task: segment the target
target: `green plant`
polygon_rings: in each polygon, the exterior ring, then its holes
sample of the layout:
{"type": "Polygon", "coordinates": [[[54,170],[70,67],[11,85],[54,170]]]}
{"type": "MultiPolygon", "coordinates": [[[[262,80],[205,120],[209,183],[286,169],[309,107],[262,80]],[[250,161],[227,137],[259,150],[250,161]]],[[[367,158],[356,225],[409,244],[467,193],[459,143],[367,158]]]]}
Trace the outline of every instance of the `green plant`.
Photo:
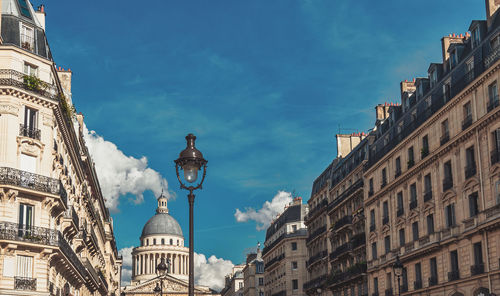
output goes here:
{"type": "Polygon", "coordinates": [[[59,97],[59,101],[61,102],[61,107],[63,111],[63,113],[69,118],[67,119],[71,119],[73,115],[76,111],[74,107],[75,106],[69,106],[65,97],[64,94],[60,93],[58,97],[59,97]]]}
{"type": "Polygon", "coordinates": [[[24,75],[23,77],[23,81],[26,88],[33,91],[40,91],[46,88],[47,86],[47,84],[37,77],[33,75],[24,75]]]}

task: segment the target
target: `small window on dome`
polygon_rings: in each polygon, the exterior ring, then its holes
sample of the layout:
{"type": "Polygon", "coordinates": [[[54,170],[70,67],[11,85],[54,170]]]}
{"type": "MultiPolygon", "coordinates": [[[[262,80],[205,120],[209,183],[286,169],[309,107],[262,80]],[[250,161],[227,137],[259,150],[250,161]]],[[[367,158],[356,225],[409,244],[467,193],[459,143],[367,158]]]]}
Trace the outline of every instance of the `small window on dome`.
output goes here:
{"type": "Polygon", "coordinates": [[[179,240],[177,240],[177,246],[179,246],[179,240]]]}
{"type": "Polygon", "coordinates": [[[165,241],[162,237],[161,242],[161,244],[164,245],[165,243],[165,241]]]}
{"type": "Polygon", "coordinates": [[[156,245],[156,239],[153,239],[153,245],[156,245]]]}
{"type": "Polygon", "coordinates": [[[146,239],[146,245],[149,245],[149,239],[146,239]]]}
{"type": "Polygon", "coordinates": [[[170,239],[170,245],[173,245],[173,239],[170,239]]]}

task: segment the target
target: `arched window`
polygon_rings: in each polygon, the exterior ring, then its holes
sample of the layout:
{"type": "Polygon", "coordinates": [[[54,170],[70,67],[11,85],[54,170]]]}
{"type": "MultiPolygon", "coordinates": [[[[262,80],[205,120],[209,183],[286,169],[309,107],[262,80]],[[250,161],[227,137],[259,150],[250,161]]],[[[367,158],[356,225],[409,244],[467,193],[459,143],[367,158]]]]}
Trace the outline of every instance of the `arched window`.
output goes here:
{"type": "Polygon", "coordinates": [[[149,245],[149,239],[146,239],[146,245],[149,245]]]}
{"type": "Polygon", "coordinates": [[[165,243],[165,241],[162,237],[161,242],[161,244],[164,245],[165,243]]]}
{"type": "Polygon", "coordinates": [[[153,245],[156,245],[156,239],[153,239],[153,245]]]}
{"type": "Polygon", "coordinates": [[[170,239],[170,245],[173,245],[173,239],[170,239]]]}
{"type": "Polygon", "coordinates": [[[177,240],[177,246],[179,246],[179,240],[177,240]]]}

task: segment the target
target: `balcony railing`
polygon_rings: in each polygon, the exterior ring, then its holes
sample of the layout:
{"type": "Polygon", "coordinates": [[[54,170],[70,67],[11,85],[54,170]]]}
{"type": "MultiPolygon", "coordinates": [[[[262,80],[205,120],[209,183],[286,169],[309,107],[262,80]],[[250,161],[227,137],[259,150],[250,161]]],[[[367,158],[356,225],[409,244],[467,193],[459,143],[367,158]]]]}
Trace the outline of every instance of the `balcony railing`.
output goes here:
{"type": "Polygon", "coordinates": [[[366,243],[366,239],[365,232],[363,232],[356,235],[355,235],[351,238],[352,248],[353,249],[355,249],[360,246],[365,244],[366,243]]]}
{"type": "Polygon", "coordinates": [[[306,263],[306,265],[307,267],[311,265],[321,259],[327,256],[328,255],[327,251],[321,251],[310,257],[310,258],[306,263]]]}
{"type": "Polygon", "coordinates": [[[500,149],[496,148],[498,149],[493,150],[490,155],[491,155],[491,165],[493,165],[499,162],[500,160],[500,149]]]}
{"type": "Polygon", "coordinates": [[[311,216],[312,218],[316,213],[320,212],[320,211],[328,208],[328,201],[325,199],[321,201],[317,206],[310,210],[307,216],[308,220],[311,216]]]}
{"type": "Polygon", "coordinates": [[[80,260],[76,254],[60,232],[58,232],[58,245],[61,251],[79,273],[84,277],[86,277],[87,273],[85,268],[80,260]]]}
{"type": "Polygon", "coordinates": [[[459,271],[457,270],[453,271],[448,272],[448,280],[451,281],[458,280],[460,278],[459,273],[459,271]]]}
{"type": "Polygon", "coordinates": [[[445,143],[449,141],[450,137],[449,138],[449,134],[448,132],[446,133],[442,136],[441,136],[440,140],[440,144],[441,146],[445,144],[445,143]]]}
{"type": "Polygon", "coordinates": [[[105,290],[108,291],[108,284],[104,275],[100,269],[98,272],[98,275],[105,290]]]}
{"type": "Polygon", "coordinates": [[[422,288],[422,282],[421,280],[417,280],[415,281],[414,282],[414,290],[417,290],[422,288]]]}
{"type": "Polygon", "coordinates": [[[472,119],[472,115],[470,114],[466,116],[462,122],[462,130],[468,129],[467,128],[471,125],[472,125],[473,120],[472,119]]]}
{"type": "Polygon", "coordinates": [[[476,275],[484,273],[484,264],[475,264],[477,265],[472,265],[471,268],[471,275],[476,275]]]}
{"type": "Polygon", "coordinates": [[[498,95],[497,94],[494,98],[494,100],[490,100],[487,105],[487,111],[489,112],[491,111],[500,105],[500,103],[498,95]]]}
{"type": "Polygon", "coordinates": [[[352,224],[352,217],[351,215],[347,215],[345,216],[344,216],[336,222],[335,223],[332,228],[333,231],[335,231],[346,225],[352,224]]]}
{"type": "Polygon", "coordinates": [[[25,242],[45,245],[56,246],[58,242],[57,231],[48,228],[31,226],[21,225],[17,223],[5,222],[0,222],[0,239],[25,242]]]}
{"type": "Polygon", "coordinates": [[[15,276],[14,279],[14,289],[19,290],[25,290],[36,291],[37,281],[37,279],[35,278],[21,277],[15,276]]]}
{"type": "Polygon", "coordinates": [[[303,284],[303,289],[306,290],[313,288],[321,287],[323,284],[323,283],[327,278],[327,276],[326,275],[322,275],[303,284]]]}
{"type": "Polygon", "coordinates": [[[27,84],[25,83],[25,79],[26,75],[24,73],[9,69],[0,69],[0,86],[12,86],[31,91],[35,92],[43,96],[56,101],[58,100],[58,93],[57,86],[51,84],[45,83],[40,88],[36,89],[29,88],[27,84]]]}
{"type": "Polygon", "coordinates": [[[433,286],[438,284],[438,280],[437,276],[438,275],[429,277],[428,282],[429,282],[429,286],[433,286]]]}
{"type": "Polygon", "coordinates": [[[367,267],[367,266],[366,262],[361,262],[353,265],[343,272],[342,271],[338,271],[330,275],[327,280],[326,285],[329,286],[334,286],[352,279],[364,273],[366,273],[367,267]]]}
{"type": "Polygon", "coordinates": [[[431,200],[433,196],[432,193],[432,189],[428,189],[424,194],[423,199],[424,197],[424,202],[431,200]]]}
{"type": "Polygon", "coordinates": [[[453,186],[453,182],[452,178],[445,178],[443,181],[443,192],[447,190],[452,188],[453,186]]]}
{"type": "Polygon", "coordinates": [[[470,178],[476,175],[476,166],[474,162],[473,164],[466,165],[465,171],[465,175],[466,179],[470,178]]]}
{"type": "Polygon", "coordinates": [[[341,245],[334,250],[330,255],[330,259],[333,259],[351,250],[352,250],[352,243],[350,242],[348,242],[341,245]]]}
{"type": "Polygon", "coordinates": [[[28,137],[34,139],[40,140],[41,138],[41,133],[40,129],[32,128],[34,127],[25,126],[24,124],[20,124],[20,130],[19,135],[21,136],[28,137]]]}
{"type": "Polygon", "coordinates": [[[5,185],[12,185],[24,188],[56,195],[59,195],[66,208],[67,206],[67,194],[60,180],[24,171],[13,168],[7,167],[0,167],[0,184],[5,185]]]}
{"type": "Polygon", "coordinates": [[[263,256],[264,255],[275,246],[284,239],[286,238],[297,237],[301,237],[307,236],[307,229],[300,229],[292,233],[284,233],[270,244],[267,246],[265,246],[262,252],[263,256]]]}
{"type": "Polygon", "coordinates": [[[347,189],[341,194],[331,202],[329,203],[328,208],[330,210],[337,206],[339,204],[344,200],[355,192],[359,189],[363,187],[364,183],[362,179],[360,179],[354,183],[347,189]]]}
{"type": "Polygon", "coordinates": [[[99,284],[99,279],[98,274],[90,262],[87,258],[83,258],[82,260],[83,264],[88,272],[88,273],[93,281],[94,285],[96,285],[96,288],[99,284]]]}
{"type": "Polygon", "coordinates": [[[495,47],[497,48],[493,49],[489,55],[485,57],[484,62],[485,68],[488,68],[495,62],[500,58],[500,47],[495,47]]]}
{"type": "Polygon", "coordinates": [[[322,226],[317,229],[312,233],[310,235],[306,240],[306,243],[308,243],[310,242],[322,234],[326,232],[326,226],[322,226]]]}
{"type": "Polygon", "coordinates": [[[418,204],[418,202],[415,198],[415,200],[411,200],[409,206],[410,210],[416,208],[418,204]]]}

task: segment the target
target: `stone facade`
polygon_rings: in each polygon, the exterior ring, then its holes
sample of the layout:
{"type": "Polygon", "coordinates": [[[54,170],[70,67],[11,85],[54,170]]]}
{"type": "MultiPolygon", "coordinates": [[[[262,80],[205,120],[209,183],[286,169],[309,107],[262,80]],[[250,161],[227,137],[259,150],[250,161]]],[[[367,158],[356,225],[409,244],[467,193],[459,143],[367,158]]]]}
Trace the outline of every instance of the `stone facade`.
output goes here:
{"type": "MultiPolygon", "coordinates": [[[[500,82],[499,39],[500,30],[498,13],[493,13],[487,21],[473,21],[469,29],[470,33],[443,37],[443,63],[429,66],[429,77],[401,83],[402,104],[390,107],[388,119],[378,122],[375,131],[370,134],[370,154],[364,175],[365,180],[364,197],[366,222],[369,291],[371,295],[391,295],[398,292],[398,280],[394,277],[392,265],[398,255],[404,267],[400,282],[402,295],[477,295],[500,291],[500,243],[500,112],[497,87],[500,82]]],[[[487,5],[494,8],[493,1],[488,0],[487,5]]]]}
{"type": "Polygon", "coordinates": [[[225,286],[221,292],[221,296],[244,296],[244,279],[243,270],[245,267],[244,263],[240,265],[235,265],[232,270],[231,274],[226,275],[225,280],[225,286]]]}
{"type": "Polygon", "coordinates": [[[262,257],[262,253],[260,249],[260,242],[256,253],[252,253],[248,254],[245,267],[243,268],[244,288],[243,296],[264,296],[264,263],[262,257]]]}
{"type": "Polygon", "coordinates": [[[36,12],[27,0],[26,9],[17,11],[17,1],[5,0],[1,2],[2,18],[0,54],[0,213],[0,295],[118,295],[120,288],[121,259],[118,255],[113,230],[113,223],[102,195],[93,162],[88,152],[83,136],[83,116],[74,114],[71,90],[71,71],[60,68],[56,69],[44,32],[45,14],[42,6],[36,12]],[[62,84],[61,77],[65,78],[62,84]]]}
{"type": "Polygon", "coordinates": [[[267,230],[266,235],[265,247],[262,254],[265,266],[264,277],[265,285],[264,292],[266,296],[304,295],[303,286],[307,279],[307,272],[306,268],[307,252],[306,242],[307,236],[307,229],[304,222],[308,209],[307,205],[302,205],[302,198],[295,198],[291,205],[287,207],[283,213],[275,220],[271,224],[267,230]]]}

